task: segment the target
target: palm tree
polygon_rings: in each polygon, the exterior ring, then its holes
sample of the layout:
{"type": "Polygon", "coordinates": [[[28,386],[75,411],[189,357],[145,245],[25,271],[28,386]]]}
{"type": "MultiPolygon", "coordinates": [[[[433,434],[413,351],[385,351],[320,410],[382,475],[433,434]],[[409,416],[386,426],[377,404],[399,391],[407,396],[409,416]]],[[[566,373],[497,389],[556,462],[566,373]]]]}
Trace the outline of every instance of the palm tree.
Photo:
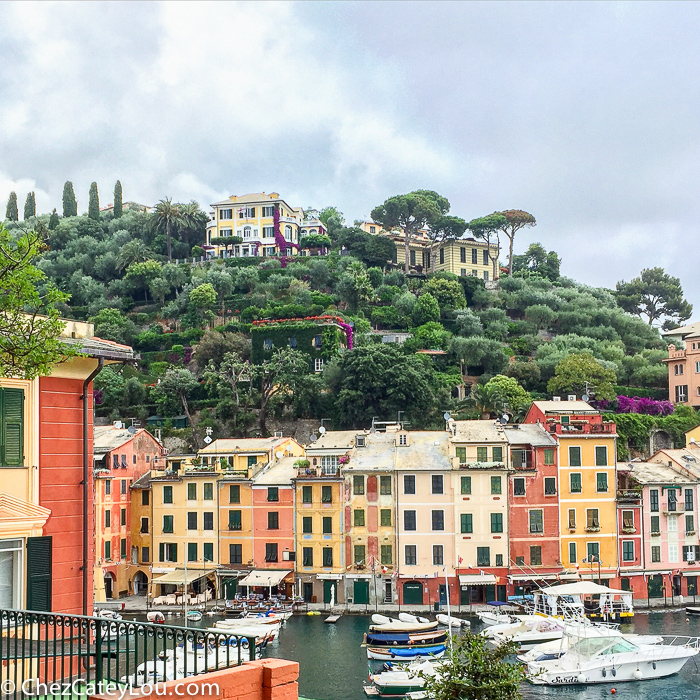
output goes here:
{"type": "Polygon", "coordinates": [[[117,270],[122,271],[129,267],[132,263],[139,262],[144,262],[153,258],[153,252],[140,240],[134,239],[124,244],[119,251],[117,258],[117,270]]]}
{"type": "Polygon", "coordinates": [[[173,225],[181,222],[182,217],[179,205],[173,203],[171,198],[166,198],[159,201],[155,208],[155,215],[161,226],[164,225],[165,229],[167,245],[167,251],[168,261],[172,262],[171,237],[171,229],[173,225]]]}
{"type": "Polygon", "coordinates": [[[206,228],[207,216],[200,208],[197,202],[192,201],[191,203],[179,205],[180,217],[179,223],[182,225],[182,238],[185,243],[189,245],[189,237],[191,232],[200,229],[206,228]]]}
{"type": "Polygon", "coordinates": [[[472,385],[470,397],[482,415],[482,419],[488,419],[494,414],[500,414],[506,409],[506,402],[498,387],[479,384],[472,385]]]}

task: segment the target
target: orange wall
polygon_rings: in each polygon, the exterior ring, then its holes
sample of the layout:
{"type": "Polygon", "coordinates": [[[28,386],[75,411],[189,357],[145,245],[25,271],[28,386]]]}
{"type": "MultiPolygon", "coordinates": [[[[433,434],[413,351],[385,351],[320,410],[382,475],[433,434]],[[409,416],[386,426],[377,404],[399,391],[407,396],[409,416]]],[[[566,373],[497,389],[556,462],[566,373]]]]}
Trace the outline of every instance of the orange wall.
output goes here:
{"type": "Polygon", "coordinates": [[[294,488],[290,486],[278,486],[279,502],[267,502],[267,487],[253,487],[254,526],[253,531],[254,538],[253,547],[254,564],[256,568],[294,569],[294,561],[283,561],[283,554],[285,550],[294,551],[294,488]],[[278,543],[278,562],[265,562],[265,544],[274,542],[278,543]],[[273,530],[268,530],[268,512],[278,511],[279,529],[273,530]]]}

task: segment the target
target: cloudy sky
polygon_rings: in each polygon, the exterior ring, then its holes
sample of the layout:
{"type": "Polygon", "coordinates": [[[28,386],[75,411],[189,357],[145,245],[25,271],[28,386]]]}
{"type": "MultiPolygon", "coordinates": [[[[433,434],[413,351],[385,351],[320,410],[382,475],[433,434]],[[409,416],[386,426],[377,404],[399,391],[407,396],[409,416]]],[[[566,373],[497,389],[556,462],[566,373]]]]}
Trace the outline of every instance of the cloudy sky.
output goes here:
{"type": "Polygon", "coordinates": [[[152,203],[165,196],[207,204],[230,194],[275,190],[296,206],[338,206],[349,221],[364,217],[388,196],[420,188],[436,190],[450,198],[453,213],[468,219],[506,208],[524,208],[536,216],[538,227],[521,235],[518,250],[534,239],[561,253],[564,273],[589,284],[611,286],[649,266],[661,266],[680,277],[689,298],[700,309],[697,241],[700,169],[700,3],[623,3],[433,2],[263,3],[0,3],[0,207],[15,189],[22,207],[27,191],[36,189],[39,212],[60,206],[63,182],[72,179],[83,211],[90,182],[98,181],[102,205],[111,202],[114,181],[121,178],[125,199],[152,203]]]}

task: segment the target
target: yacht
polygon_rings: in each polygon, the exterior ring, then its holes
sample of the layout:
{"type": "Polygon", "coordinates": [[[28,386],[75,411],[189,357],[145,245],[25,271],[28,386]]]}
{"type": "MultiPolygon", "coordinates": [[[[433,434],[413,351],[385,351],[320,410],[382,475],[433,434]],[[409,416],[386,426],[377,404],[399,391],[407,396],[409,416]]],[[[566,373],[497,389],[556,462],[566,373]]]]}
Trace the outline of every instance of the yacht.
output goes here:
{"type": "Polygon", "coordinates": [[[535,615],[525,615],[518,618],[516,622],[494,625],[486,628],[483,633],[495,646],[512,641],[517,643],[520,650],[525,651],[531,649],[536,645],[562,639],[566,623],[561,619],[547,616],[535,615]]]}

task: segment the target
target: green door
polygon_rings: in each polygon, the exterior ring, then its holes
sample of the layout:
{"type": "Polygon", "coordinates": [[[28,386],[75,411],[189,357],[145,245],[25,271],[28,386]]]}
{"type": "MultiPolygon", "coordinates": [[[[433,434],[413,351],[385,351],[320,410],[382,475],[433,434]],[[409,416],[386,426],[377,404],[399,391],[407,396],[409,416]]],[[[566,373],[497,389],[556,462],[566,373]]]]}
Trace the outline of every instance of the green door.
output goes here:
{"type": "Polygon", "coordinates": [[[369,603],[369,580],[365,579],[355,579],[354,582],[353,592],[354,596],[354,603],[360,605],[365,605],[369,603]]]}
{"type": "Polygon", "coordinates": [[[648,594],[649,598],[659,598],[663,597],[663,593],[662,589],[663,585],[663,575],[655,575],[649,576],[648,581],[648,594]]]}
{"type": "Polygon", "coordinates": [[[497,585],[497,600],[501,602],[507,602],[507,589],[505,585],[497,585]]]}
{"type": "Polygon", "coordinates": [[[224,593],[225,599],[230,600],[234,599],[236,595],[238,582],[236,578],[227,578],[224,582],[224,593]]]}
{"type": "Polygon", "coordinates": [[[460,586],[460,605],[466,605],[470,604],[470,586],[460,586]]]}
{"type": "Polygon", "coordinates": [[[496,600],[496,590],[495,585],[487,585],[486,588],[486,602],[491,602],[496,600]]]}
{"type": "Polygon", "coordinates": [[[421,583],[417,582],[407,582],[403,584],[403,601],[404,605],[423,605],[423,587],[421,583]]]}
{"type": "Polygon", "coordinates": [[[334,604],[338,603],[337,588],[337,581],[325,580],[323,582],[323,594],[324,598],[323,602],[326,604],[331,604],[331,590],[334,594],[334,604]]]}

